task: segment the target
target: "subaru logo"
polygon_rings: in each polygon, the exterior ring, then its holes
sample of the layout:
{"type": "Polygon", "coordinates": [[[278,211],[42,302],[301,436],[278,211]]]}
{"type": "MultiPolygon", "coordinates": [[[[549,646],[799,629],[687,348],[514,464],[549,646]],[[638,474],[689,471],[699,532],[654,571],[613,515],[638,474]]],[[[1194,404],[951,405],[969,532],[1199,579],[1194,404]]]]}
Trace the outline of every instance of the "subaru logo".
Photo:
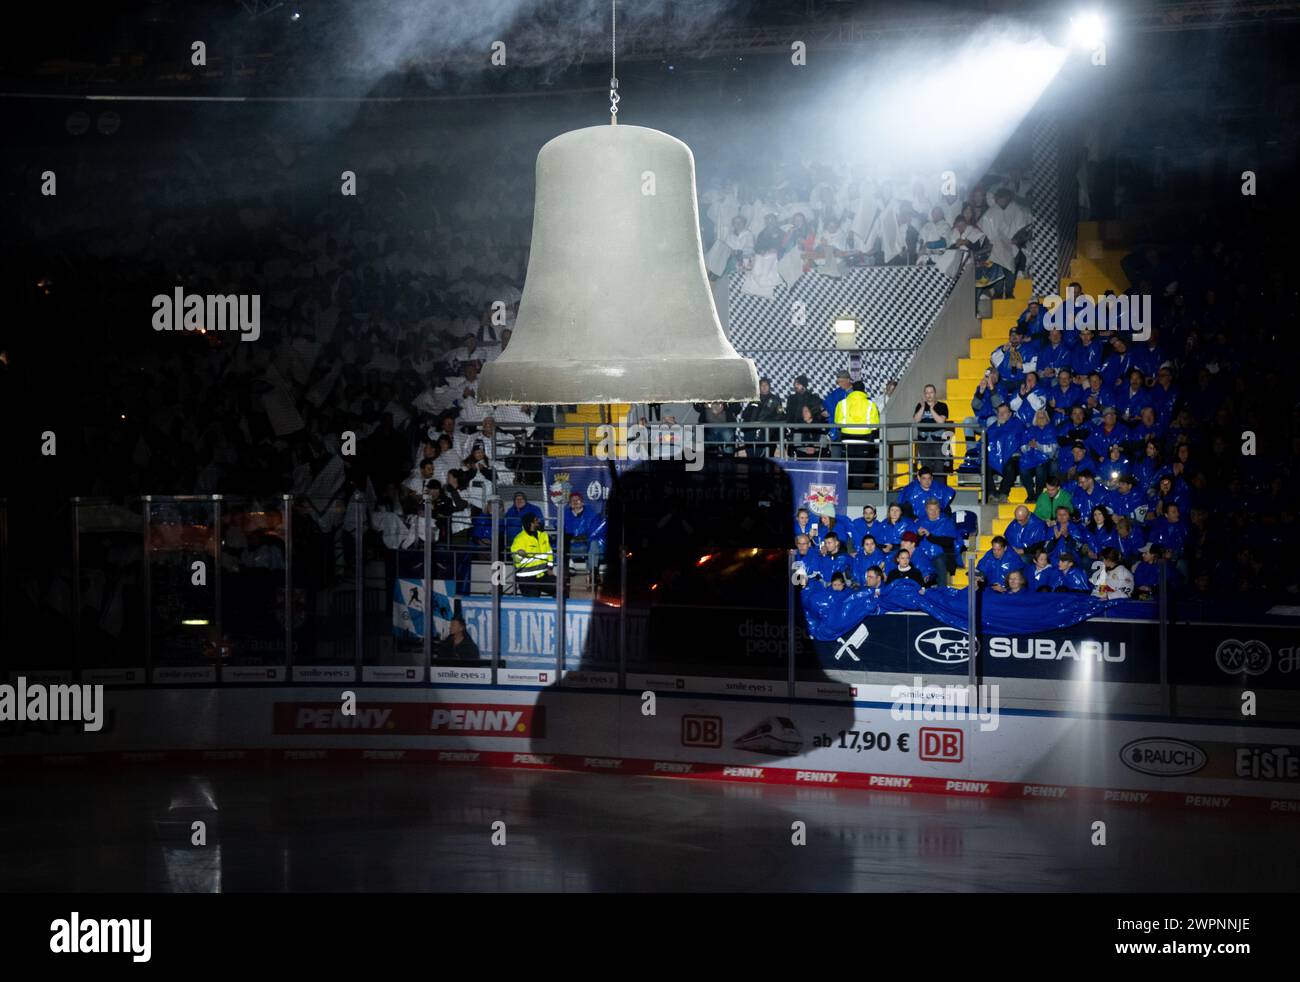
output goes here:
{"type": "Polygon", "coordinates": [[[942,664],[957,664],[969,661],[970,655],[970,640],[966,631],[948,627],[935,627],[921,633],[914,641],[915,650],[925,659],[942,664]]]}

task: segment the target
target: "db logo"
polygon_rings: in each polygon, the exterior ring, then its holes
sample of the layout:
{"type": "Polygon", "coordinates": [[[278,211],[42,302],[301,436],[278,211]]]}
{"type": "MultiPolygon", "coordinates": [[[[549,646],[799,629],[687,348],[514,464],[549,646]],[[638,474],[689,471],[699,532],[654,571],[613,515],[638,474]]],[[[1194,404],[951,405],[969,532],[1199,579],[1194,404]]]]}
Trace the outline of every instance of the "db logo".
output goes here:
{"type": "Polygon", "coordinates": [[[715,716],[697,716],[687,715],[682,717],[681,743],[685,746],[717,748],[722,747],[722,718],[715,716]]]}
{"type": "Polygon", "coordinates": [[[963,761],[963,733],[961,729],[939,728],[922,728],[919,733],[920,739],[919,758],[923,760],[955,763],[963,761]]]}

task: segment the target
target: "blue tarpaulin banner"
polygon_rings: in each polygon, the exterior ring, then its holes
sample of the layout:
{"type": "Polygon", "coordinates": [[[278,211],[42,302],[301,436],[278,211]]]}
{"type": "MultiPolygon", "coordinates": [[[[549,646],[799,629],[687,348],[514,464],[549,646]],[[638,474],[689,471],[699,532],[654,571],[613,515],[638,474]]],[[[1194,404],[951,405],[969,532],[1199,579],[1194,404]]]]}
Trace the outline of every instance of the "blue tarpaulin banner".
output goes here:
{"type": "MultiPolygon", "coordinates": [[[[926,613],[947,626],[965,629],[968,621],[968,589],[936,588],[921,589],[911,581],[900,580],[881,589],[879,598],[870,590],[838,591],[820,585],[805,587],[801,596],[809,634],[816,640],[833,640],[850,632],[867,617],[885,613],[915,611],[926,613]]],[[[978,599],[980,631],[1001,635],[1026,635],[1069,627],[1102,613],[1118,603],[1078,593],[1025,593],[1014,595],[985,591],[978,599]]]]}

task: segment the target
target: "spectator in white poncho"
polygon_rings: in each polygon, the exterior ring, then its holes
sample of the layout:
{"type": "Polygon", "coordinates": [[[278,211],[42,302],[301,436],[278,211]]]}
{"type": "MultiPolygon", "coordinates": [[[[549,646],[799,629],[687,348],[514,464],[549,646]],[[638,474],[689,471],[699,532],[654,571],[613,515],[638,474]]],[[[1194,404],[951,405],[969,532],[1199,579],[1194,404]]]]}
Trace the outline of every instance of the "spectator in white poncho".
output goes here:
{"type": "Polygon", "coordinates": [[[997,293],[1004,297],[1013,297],[1017,267],[1021,265],[1022,247],[1034,216],[1014,200],[1013,192],[1009,188],[1001,187],[994,194],[994,202],[980,219],[980,227],[988,237],[991,247],[990,260],[1004,274],[997,293]]]}
{"type": "Polygon", "coordinates": [[[952,233],[952,229],[949,223],[945,220],[943,208],[936,205],[930,211],[929,220],[922,225],[919,231],[920,247],[923,254],[934,254],[942,252],[948,246],[952,233]]]}

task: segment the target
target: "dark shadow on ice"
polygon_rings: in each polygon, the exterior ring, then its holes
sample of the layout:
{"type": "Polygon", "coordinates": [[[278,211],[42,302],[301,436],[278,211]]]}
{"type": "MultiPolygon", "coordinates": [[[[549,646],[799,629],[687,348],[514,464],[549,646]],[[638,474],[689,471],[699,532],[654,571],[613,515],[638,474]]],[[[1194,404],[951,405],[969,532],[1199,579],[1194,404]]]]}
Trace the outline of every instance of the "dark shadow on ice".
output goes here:
{"type": "MultiPolygon", "coordinates": [[[[605,574],[594,599],[590,627],[578,664],[568,667],[580,673],[617,673],[621,638],[628,689],[655,691],[659,709],[653,721],[630,720],[633,703],[625,700],[622,732],[648,725],[661,728],[654,741],[629,741],[627,747],[592,747],[591,753],[636,755],[636,747],[661,747],[660,754],[693,746],[724,750],[729,764],[793,758],[811,748],[812,733],[801,733],[789,704],[789,607],[793,593],[797,672],[806,693],[808,682],[848,690],[822,674],[789,581],[788,556],[792,535],[793,485],[785,471],[770,458],[714,458],[692,471],[681,461],[645,461],[613,472],[606,507],[605,574]],[[691,726],[710,727],[708,720],[692,720],[692,706],[712,697],[761,696],[761,700],[732,703],[721,734],[691,733],[691,726]]],[[[852,724],[852,705],[830,701],[816,707],[817,730],[833,733],[852,724]]],[[[554,686],[539,699],[548,720],[560,700],[570,713],[578,702],[556,696],[554,686]]],[[[533,750],[545,754],[546,739],[538,739],[533,750]]]]}

